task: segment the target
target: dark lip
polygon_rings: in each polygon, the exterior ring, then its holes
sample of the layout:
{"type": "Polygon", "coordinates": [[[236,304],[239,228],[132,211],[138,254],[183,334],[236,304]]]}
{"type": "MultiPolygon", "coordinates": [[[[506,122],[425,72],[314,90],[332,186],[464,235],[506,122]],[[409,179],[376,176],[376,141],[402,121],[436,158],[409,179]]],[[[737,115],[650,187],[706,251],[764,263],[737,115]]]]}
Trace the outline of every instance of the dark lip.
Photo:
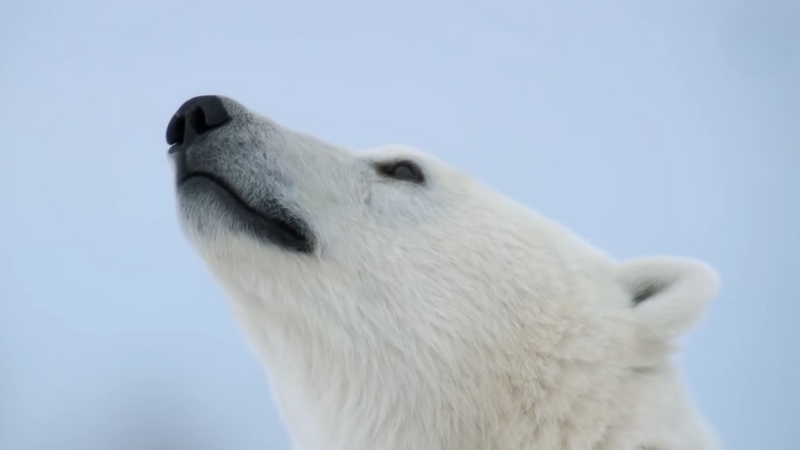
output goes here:
{"type": "Polygon", "coordinates": [[[285,207],[275,202],[268,204],[265,210],[256,209],[249,204],[222,178],[214,174],[206,172],[189,172],[180,177],[178,181],[179,189],[192,188],[213,193],[219,201],[238,217],[244,230],[256,237],[267,241],[288,250],[303,253],[313,253],[314,245],[309,228],[304,221],[288,211],[285,207]]]}

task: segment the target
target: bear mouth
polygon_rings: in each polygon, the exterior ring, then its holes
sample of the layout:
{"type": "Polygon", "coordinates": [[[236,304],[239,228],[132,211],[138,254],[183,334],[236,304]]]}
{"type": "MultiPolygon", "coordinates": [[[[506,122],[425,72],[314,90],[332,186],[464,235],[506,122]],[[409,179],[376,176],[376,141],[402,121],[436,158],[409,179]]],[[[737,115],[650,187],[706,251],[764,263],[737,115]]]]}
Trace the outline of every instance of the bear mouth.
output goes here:
{"type": "Polygon", "coordinates": [[[179,189],[203,192],[210,194],[221,204],[238,218],[243,229],[250,234],[287,250],[303,253],[313,253],[314,245],[309,228],[305,222],[276,201],[271,201],[262,208],[255,208],[247,202],[224,180],[214,174],[203,172],[190,172],[181,177],[178,182],[179,189]]]}

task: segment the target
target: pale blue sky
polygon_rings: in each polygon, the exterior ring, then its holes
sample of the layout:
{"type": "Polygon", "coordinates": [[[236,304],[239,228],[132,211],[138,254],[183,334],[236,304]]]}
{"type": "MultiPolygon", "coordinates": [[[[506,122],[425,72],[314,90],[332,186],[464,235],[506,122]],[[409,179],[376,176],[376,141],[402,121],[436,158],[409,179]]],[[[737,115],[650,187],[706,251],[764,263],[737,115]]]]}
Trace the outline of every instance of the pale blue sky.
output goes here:
{"type": "Polygon", "coordinates": [[[469,172],[508,195],[565,224],[618,258],[665,253],[703,258],[719,269],[725,287],[701,326],[687,341],[680,360],[690,390],[730,450],[795,450],[800,438],[800,299],[798,295],[800,223],[800,2],[776,1],[567,2],[497,1],[384,2],[362,1],[26,1],[0,3],[0,447],[4,450],[287,449],[289,444],[260,368],[234,323],[223,296],[178,229],[164,131],[171,114],[188,97],[209,93],[227,94],[289,126],[359,149],[394,141],[417,146],[469,172]]]}

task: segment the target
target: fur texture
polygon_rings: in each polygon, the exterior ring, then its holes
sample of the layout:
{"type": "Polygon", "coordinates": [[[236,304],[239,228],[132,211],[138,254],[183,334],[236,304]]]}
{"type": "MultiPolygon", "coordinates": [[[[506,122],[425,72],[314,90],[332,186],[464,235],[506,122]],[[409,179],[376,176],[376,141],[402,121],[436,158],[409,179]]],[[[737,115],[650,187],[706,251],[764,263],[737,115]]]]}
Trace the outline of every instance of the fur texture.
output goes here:
{"type": "Polygon", "coordinates": [[[553,222],[508,199],[428,155],[398,145],[358,154],[285,128],[229,99],[222,99],[233,120],[185,150],[185,161],[225,180],[244,203],[263,210],[276,203],[304,220],[316,246],[310,255],[291,251],[264,241],[236,224],[245,220],[210,191],[178,188],[182,223],[189,238],[224,289],[246,335],[269,374],[274,394],[297,450],[399,450],[422,449],[477,450],[711,450],[719,447],[687,396],[670,358],[671,342],[693,326],[718,289],[716,272],[702,263],[682,258],[656,257],[617,262],[553,222]],[[374,164],[409,159],[422,169],[426,180],[421,185],[383,176],[374,164]]]}

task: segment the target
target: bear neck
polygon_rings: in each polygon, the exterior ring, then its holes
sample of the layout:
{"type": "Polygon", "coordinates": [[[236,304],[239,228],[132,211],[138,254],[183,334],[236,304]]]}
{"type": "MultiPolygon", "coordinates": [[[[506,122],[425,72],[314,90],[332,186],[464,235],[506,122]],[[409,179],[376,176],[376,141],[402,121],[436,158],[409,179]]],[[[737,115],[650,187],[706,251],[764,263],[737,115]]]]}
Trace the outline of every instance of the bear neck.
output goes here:
{"type": "MultiPolygon", "coordinates": [[[[337,449],[362,450],[441,449],[515,449],[554,448],[603,449],[604,435],[622,415],[612,386],[606,385],[611,392],[589,392],[577,397],[566,389],[555,388],[558,380],[537,378],[533,373],[519,373],[501,366],[490,352],[460,361],[446,359],[438,355],[413,350],[413,343],[400,348],[392,343],[350,335],[344,329],[334,333],[329,329],[274,327],[269,333],[262,354],[279,408],[297,450],[337,449]],[[490,361],[489,365],[474,365],[475,361],[490,361]],[[576,427],[586,430],[581,434],[573,433],[576,427]]],[[[561,371],[544,363],[553,355],[532,355],[542,361],[543,373],[561,371]]],[[[563,364],[553,359],[552,364],[563,364]]]]}

